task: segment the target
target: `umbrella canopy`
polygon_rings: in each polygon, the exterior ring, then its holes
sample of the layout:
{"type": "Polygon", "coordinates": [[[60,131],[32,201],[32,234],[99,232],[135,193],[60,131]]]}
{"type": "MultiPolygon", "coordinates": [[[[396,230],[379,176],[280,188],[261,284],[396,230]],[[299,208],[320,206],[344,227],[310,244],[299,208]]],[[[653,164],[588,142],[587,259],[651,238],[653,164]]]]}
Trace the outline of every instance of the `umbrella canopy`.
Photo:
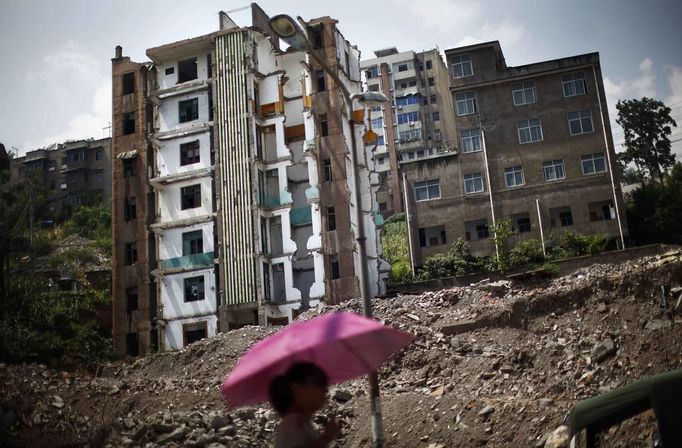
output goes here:
{"type": "Polygon", "coordinates": [[[259,403],[268,400],[268,387],[273,378],[286,372],[293,363],[305,361],[315,363],[328,374],[330,385],[375,371],[392,353],[405,346],[413,340],[414,336],[394,329],[371,319],[349,312],[337,312],[322,315],[316,318],[298,323],[293,323],[256,344],[241,358],[222,384],[221,390],[230,407],[235,407],[259,403]]]}

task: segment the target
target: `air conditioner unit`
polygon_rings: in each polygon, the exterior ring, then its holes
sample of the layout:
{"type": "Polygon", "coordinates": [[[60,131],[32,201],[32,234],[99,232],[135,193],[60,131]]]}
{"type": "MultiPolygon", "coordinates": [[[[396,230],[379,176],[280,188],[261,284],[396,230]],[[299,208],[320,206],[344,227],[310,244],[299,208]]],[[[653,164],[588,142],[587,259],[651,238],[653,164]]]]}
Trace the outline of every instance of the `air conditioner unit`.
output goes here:
{"type": "Polygon", "coordinates": [[[397,107],[398,110],[402,110],[403,108],[403,106],[399,105],[397,107]]]}
{"type": "Polygon", "coordinates": [[[412,127],[416,126],[415,125],[415,122],[411,121],[413,122],[409,122],[409,126],[412,127]]]}

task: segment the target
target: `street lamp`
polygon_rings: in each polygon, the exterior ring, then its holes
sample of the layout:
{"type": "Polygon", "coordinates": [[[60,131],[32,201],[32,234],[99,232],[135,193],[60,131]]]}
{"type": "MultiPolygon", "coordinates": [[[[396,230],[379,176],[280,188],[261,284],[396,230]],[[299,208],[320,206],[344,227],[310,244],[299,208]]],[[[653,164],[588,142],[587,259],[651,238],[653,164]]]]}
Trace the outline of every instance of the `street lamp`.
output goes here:
{"type": "MultiPolygon", "coordinates": [[[[377,106],[390,100],[380,92],[368,92],[351,94],[335,72],[311,47],[307,37],[292,17],[283,14],[274,16],[268,21],[273,32],[293,48],[304,51],[313,58],[334,81],[342,93],[347,114],[348,124],[351,131],[351,162],[353,167],[354,181],[354,187],[352,197],[355,204],[355,212],[357,224],[356,241],[358,249],[360,290],[363,308],[363,314],[368,317],[372,317],[371,299],[369,293],[367,267],[366,242],[361,205],[360,177],[357,159],[357,146],[355,130],[352,114],[352,106],[354,101],[365,107],[377,106]]],[[[378,379],[377,372],[372,372],[368,379],[369,387],[373,448],[383,448],[384,442],[378,379]]]]}

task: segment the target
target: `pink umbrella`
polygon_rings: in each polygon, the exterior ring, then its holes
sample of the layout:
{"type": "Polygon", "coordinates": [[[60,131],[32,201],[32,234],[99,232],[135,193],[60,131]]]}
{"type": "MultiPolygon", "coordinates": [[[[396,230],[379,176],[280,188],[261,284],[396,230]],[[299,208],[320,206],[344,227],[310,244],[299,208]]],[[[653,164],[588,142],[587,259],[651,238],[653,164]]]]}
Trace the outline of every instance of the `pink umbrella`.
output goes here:
{"type": "Polygon", "coordinates": [[[310,320],[292,324],[259,342],[244,355],[223,382],[221,390],[230,407],[236,407],[268,401],[268,387],[273,378],[284,373],[293,363],[304,361],[315,363],[327,373],[331,385],[375,371],[392,353],[405,346],[413,340],[414,336],[394,329],[371,319],[349,312],[338,312],[325,314],[310,320]]]}

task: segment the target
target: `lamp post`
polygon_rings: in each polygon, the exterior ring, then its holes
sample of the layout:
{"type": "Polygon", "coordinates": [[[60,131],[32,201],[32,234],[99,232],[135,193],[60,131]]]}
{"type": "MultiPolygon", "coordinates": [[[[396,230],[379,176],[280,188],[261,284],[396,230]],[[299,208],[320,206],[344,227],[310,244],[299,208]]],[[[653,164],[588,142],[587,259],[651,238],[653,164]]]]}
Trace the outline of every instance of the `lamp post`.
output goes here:
{"type": "MultiPolygon", "coordinates": [[[[354,188],[352,192],[352,197],[355,204],[355,215],[357,223],[356,240],[358,250],[360,291],[364,316],[372,317],[371,299],[369,291],[367,268],[366,242],[362,212],[360,178],[357,156],[357,145],[355,129],[355,125],[352,115],[353,100],[366,107],[377,105],[390,101],[386,96],[378,92],[368,92],[351,94],[336,73],[311,47],[307,37],[295,21],[289,15],[276,15],[269,20],[270,27],[277,36],[296,49],[304,51],[313,58],[334,81],[341,91],[346,109],[348,123],[351,133],[351,149],[350,154],[354,178],[354,188]]],[[[372,372],[368,379],[369,387],[373,448],[384,448],[384,437],[382,421],[378,377],[376,372],[372,372]]]]}

